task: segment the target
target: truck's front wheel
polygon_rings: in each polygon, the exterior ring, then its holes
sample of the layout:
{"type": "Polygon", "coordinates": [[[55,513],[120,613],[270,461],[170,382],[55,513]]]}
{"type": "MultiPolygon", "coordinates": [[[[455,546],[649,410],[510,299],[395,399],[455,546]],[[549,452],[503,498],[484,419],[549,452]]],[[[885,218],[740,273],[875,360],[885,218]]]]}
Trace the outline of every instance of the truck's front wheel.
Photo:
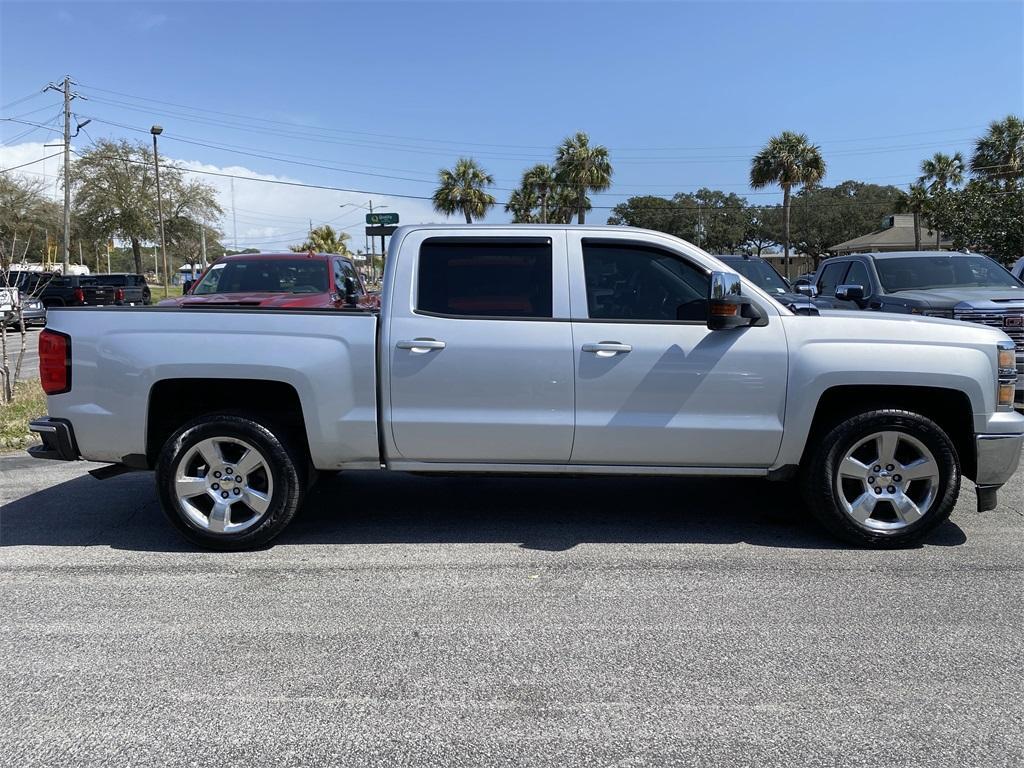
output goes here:
{"type": "Polygon", "coordinates": [[[223,414],[200,417],[181,428],[165,443],[157,464],[156,479],[162,506],[171,523],[191,542],[207,548],[222,550],[244,550],[264,545],[279,534],[293,518],[301,502],[304,485],[299,468],[304,466],[289,445],[264,426],[241,416],[223,414]]]}
{"type": "Polygon", "coordinates": [[[877,410],[848,418],[832,429],[813,449],[803,475],[805,496],[812,513],[830,532],[856,544],[878,547],[899,547],[913,545],[949,517],[958,496],[960,484],[960,467],[955,447],[947,434],[934,422],[920,415],[900,410],[877,410]]]}

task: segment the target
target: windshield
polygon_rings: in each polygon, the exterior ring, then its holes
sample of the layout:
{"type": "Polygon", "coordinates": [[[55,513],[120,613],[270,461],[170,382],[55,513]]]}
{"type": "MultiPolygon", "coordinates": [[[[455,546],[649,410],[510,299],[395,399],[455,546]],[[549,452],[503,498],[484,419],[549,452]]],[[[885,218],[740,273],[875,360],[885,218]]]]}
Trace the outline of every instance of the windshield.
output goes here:
{"type": "Polygon", "coordinates": [[[125,286],[129,285],[128,279],[126,275],[121,275],[111,274],[109,275],[99,275],[95,276],[96,282],[101,285],[114,286],[125,286]]]}
{"type": "Polygon", "coordinates": [[[957,255],[953,256],[920,256],[876,259],[875,264],[882,287],[888,292],[961,287],[988,287],[1019,288],[1022,284],[995,261],[981,255],[957,255]]]}
{"type": "Polygon", "coordinates": [[[262,259],[247,261],[231,261],[214,264],[192,291],[192,295],[202,295],[230,293],[326,293],[328,289],[327,262],[319,259],[313,260],[283,259],[279,260],[262,259]]]}
{"type": "Polygon", "coordinates": [[[769,264],[763,261],[743,259],[725,261],[729,266],[763,290],[770,294],[782,294],[791,292],[791,289],[783,277],[769,264]]]}

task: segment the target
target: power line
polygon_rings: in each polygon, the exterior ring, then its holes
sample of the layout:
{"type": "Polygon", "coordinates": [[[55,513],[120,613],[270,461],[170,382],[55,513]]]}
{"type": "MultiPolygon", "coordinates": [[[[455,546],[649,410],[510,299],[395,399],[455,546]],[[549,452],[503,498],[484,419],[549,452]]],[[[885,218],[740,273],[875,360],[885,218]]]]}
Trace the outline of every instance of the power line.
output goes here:
{"type": "MultiPolygon", "coordinates": [[[[546,146],[472,142],[446,139],[437,139],[323,127],[289,121],[274,120],[180,104],[82,84],[82,88],[108,93],[140,101],[175,107],[201,113],[213,114],[249,122],[254,121],[280,125],[293,129],[299,127],[307,130],[348,135],[357,135],[411,141],[419,141],[466,146],[475,146],[511,149],[536,149],[550,152],[553,147],[546,146]]],[[[953,128],[939,128],[927,130],[875,136],[822,140],[820,145],[869,141],[947,133],[985,128],[985,123],[953,128]]],[[[666,147],[609,147],[609,151],[702,151],[720,149],[760,149],[761,144],[742,145],[674,146],[666,147]]]]}
{"type": "Polygon", "coordinates": [[[17,105],[38,97],[44,93],[45,91],[39,90],[1,106],[0,107],[0,111],[5,111],[17,105]]]}
{"type": "Polygon", "coordinates": [[[4,173],[26,167],[50,159],[60,156],[63,152],[58,152],[23,164],[2,169],[0,169],[0,173],[4,173]]]}

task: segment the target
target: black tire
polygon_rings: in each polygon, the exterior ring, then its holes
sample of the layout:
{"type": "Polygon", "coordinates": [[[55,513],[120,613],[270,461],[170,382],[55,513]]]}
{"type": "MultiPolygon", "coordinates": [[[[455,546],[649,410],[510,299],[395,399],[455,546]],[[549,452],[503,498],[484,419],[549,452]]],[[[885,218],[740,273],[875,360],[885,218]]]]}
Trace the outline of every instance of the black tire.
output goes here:
{"type": "Polygon", "coordinates": [[[809,458],[800,478],[804,499],[811,513],[824,528],[837,537],[860,546],[875,548],[896,548],[914,546],[950,516],[959,493],[961,478],[959,457],[951,440],[942,428],[928,418],[905,410],[886,409],[872,411],[851,417],[838,424],[814,445],[809,447],[809,458]],[[872,529],[856,521],[845,510],[840,498],[843,488],[837,488],[838,465],[857,444],[877,432],[898,432],[920,442],[931,452],[939,471],[932,502],[923,515],[914,522],[892,530],[872,529]]]}
{"type": "Polygon", "coordinates": [[[301,504],[306,486],[305,467],[308,461],[284,439],[269,428],[246,417],[232,414],[210,414],[198,418],[185,425],[170,437],[161,450],[156,469],[156,482],[162,508],[170,521],[187,540],[201,547],[224,551],[248,550],[264,546],[281,533],[294,517],[301,504]],[[211,439],[242,440],[258,450],[265,459],[265,472],[269,472],[272,491],[267,509],[251,527],[243,531],[216,533],[200,527],[180,503],[174,486],[178,466],[198,444],[211,439]]]}

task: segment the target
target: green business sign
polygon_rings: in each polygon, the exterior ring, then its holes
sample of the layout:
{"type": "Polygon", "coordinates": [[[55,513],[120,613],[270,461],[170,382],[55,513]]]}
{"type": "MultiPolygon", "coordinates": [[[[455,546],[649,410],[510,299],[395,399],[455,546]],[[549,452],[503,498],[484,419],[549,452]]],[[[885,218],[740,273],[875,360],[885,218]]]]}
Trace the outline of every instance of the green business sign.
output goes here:
{"type": "Polygon", "coordinates": [[[380,225],[391,226],[399,224],[399,215],[396,213],[374,213],[370,214],[366,214],[366,225],[380,225]]]}

